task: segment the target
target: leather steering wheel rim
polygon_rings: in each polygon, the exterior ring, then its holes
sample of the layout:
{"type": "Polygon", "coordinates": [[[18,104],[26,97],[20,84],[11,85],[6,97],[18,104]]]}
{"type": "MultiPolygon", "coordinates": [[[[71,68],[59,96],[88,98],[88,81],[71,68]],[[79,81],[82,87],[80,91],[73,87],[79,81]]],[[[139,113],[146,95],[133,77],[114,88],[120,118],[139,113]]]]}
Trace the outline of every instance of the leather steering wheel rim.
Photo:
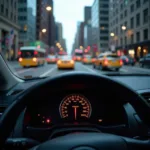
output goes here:
{"type": "MultiPolygon", "coordinates": [[[[30,88],[25,91],[20,95],[16,98],[16,99],[5,111],[0,119],[0,147],[2,147],[9,136],[12,130],[13,129],[17,119],[20,114],[31,100],[31,99],[28,99],[28,98],[32,92],[36,92],[42,88],[43,87],[49,85],[49,86],[53,86],[58,84],[62,85],[66,83],[67,80],[68,82],[68,83],[74,80],[75,79],[80,81],[85,80],[88,82],[93,81],[97,84],[103,81],[103,82],[107,82],[107,83],[116,85],[117,88],[120,88],[120,91],[123,90],[127,91],[129,94],[130,98],[130,102],[144,123],[149,124],[150,124],[150,117],[146,114],[150,114],[150,108],[148,104],[144,101],[142,97],[141,97],[134,91],[128,87],[118,82],[113,80],[108,77],[101,75],[96,75],[88,73],[78,72],[74,73],[66,73],[53,78],[47,78],[30,88]]],[[[34,99],[32,99],[32,101],[34,101],[34,99]]]]}

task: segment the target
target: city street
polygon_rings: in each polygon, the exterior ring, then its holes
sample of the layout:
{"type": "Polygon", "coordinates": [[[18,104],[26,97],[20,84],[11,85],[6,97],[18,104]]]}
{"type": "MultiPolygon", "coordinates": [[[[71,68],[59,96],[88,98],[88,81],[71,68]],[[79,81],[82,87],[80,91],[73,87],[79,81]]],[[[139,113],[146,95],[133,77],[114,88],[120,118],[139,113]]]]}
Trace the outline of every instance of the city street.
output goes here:
{"type": "MultiPolygon", "coordinates": [[[[97,69],[94,69],[92,65],[83,65],[82,63],[78,62],[76,62],[74,70],[70,70],[66,69],[60,70],[57,69],[57,65],[55,64],[46,64],[43,66],[28,68],[23,68],[17,63],[19,62],[9,62],[9,64],[11,68],[15,74],[19,75],[19,76],[24,78],[41,77],[50,76],[52,77],[65,72],[74,71],[79,71],[90,72],[96,74],[116,73],[118,73],[112,70],[101,71],[97,69]]],[[[129,66],[124,66],[120,69],[119,73],[123,73],[130,74],[134,73],[135,74],[141,73],[146,74],[150,74],[150,69],[146,68],[141,68],[138,66],[133,66],[135,67],[129,66]]]]}

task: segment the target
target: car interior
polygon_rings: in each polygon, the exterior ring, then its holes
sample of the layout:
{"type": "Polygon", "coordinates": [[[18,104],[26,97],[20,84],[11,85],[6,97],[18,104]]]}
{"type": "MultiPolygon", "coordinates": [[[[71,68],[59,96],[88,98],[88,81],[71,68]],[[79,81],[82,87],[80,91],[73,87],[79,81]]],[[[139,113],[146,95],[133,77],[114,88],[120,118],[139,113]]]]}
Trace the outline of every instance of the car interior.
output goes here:
{"type": "Polygon", "coordinates": [[[120,74],[118,73],[114,74],[98,75],[93,73],[81,72],[72,72],[66,73],[53,77],[49,77],[30,79],[23,79],[13,74],[2,55],[0,55],[0,115],[1,113],[0,122],[0,149],[16,149],[47,150],[57,149],[72,150],[99,150],[149,150],[150,148],[150,76],[147,74],[129,74],[120,74]]]}

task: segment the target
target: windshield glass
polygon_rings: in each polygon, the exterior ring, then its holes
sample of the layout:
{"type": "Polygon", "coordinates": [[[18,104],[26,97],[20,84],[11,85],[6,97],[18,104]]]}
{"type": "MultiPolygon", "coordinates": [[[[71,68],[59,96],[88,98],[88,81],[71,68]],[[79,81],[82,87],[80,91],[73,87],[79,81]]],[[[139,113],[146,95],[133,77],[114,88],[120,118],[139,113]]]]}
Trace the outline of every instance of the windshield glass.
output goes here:
{"type": "Polygon", "coordinates": [[[47,0],[13,0],[6,2],[4,0],[0,0],[0,53],[3,57],[13,73],[22,78],[27,78],[55,76],[62,73],[71,71],[69,69],[65,69],[65,67],[70,67],[65,64],[59,64],[59,59],[71,59],[73,71],[78,71],[91,72],[97,74],[106,74],[104,75],[113,74],[150,74],[150,0],[95,0],[78,0],[74,1],[70,0],[47,0]],[[103,71],[96,68],[103,67],[103,71]],[[11,4],[12,8],[8,9],[11,4]]]}

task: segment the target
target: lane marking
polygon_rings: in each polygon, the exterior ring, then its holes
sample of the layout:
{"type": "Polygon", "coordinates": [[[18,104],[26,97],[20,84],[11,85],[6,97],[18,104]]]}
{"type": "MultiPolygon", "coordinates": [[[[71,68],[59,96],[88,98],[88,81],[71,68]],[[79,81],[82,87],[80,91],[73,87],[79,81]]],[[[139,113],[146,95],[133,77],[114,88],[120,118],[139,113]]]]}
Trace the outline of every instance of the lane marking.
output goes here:
{"type": "Polygon", "coordinates": [[[88,68],[88,67],[81,64],[83,68],[87,69],[88,70],[93,73],[98,73],[96,71],[90,68],[88,68]]]}
{"type": "Polygon", "coordinates": [[[55,70],[57,67],[58,66],[56,66],[52,68],[46,72],[41,75],[40,76],[40,77],[44,77],[55,70]]]}
{"type": "Polygon", "coordinates": [[[123,72],[130,72],[128,70],[121,68],[120,71],[123,72]]]}
{"type": "Polygon", "coordinates": [[[24,73],[28,71],[31,71],[32,69],[33,68],[28,68],[30,69],[20,70],[15,72],[15,73],[20,74],[24,73]]]}

